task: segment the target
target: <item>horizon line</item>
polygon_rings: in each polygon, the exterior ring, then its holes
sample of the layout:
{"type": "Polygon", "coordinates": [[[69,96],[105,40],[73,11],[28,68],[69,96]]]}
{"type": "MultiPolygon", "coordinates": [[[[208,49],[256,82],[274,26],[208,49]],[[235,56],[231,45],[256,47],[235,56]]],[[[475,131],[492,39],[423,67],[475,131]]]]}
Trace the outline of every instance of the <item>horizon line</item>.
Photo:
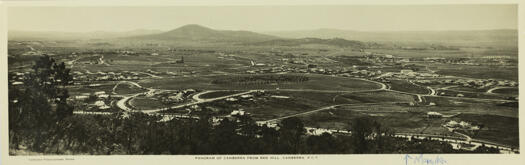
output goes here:
{"type": "MultiPolygon", "coordinates": [[[[214,30],[223,31],[248,31],[260,33],[277,32],[296,32],[305,31],[328,30],[350,31],[359,32],[369,32],[373,33],[375,32],[379,33],[384,32],[444,32],[465,31],[484,31],[507,30],[519,30],[519,28],[504,28],[470,29],[440,29],[418,30],[360,30],[350,29],[328,28],[317,28],[305,29],[283,30],[252,30],[230,29],[218,29],[207,27],[214,30]]],[[[120,33],[136,31],[153,31],[166,32],[177,29],[184,26],[182,26],[172,29],[165,30],[159,29],[153,29],[141,28],[126,30],[101,30],[79,31],[72,31],[50,30],[45,30],[23,29],[7,29],[7,32],[41,32],[50,33],[54,32],[65,33],[95,33],[99,32],[114,33],[120,33]]],[[[206,27],[208,26],[204,26],[202,27],[206,27]]]]}

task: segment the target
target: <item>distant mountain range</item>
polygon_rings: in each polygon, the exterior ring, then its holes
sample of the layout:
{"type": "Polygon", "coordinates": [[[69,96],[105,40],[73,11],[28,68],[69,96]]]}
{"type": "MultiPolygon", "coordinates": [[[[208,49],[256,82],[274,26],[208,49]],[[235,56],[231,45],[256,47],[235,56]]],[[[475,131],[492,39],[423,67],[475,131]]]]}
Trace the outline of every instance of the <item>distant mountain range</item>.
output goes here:
{"type": "Polygon", "coordinates": [[[157,34],[163,32],[159,30],[152,30],[140,29],[138,30],[129,31],[121,32],[97,31],[91,32],[69,32],[47,31],[20,31],[12,30],[8,31],[8,40],[75,40],[98,39],[109,39],[116,38],[137,36],[153,34],[157,34]]]}
{"type": "Polygon", "coordinates": [[[231,43],[256,46],[298,46],[308,44],[330,45],[331,46],[344,47],[363,48],[368,47],[368,44],[359,41],[337,38],[323,39],[307,37],[307,38],[294,39],[279,37],[247,31],[216,30],[196,24],[189,24],[170,31],[158,34],[153,34],[140,36],[128,37],[128,39],[151,40],[177,41],[182,42],[193,42],[216,43],[231,43]]]}
{"type": "Polygon", "coordinates": [[[189,24],[169,31],[149,30],[139,30],[124,32],[91,32],[81,33],[14,31],[9,31],[8,36],[8,40],[70,40],[93,39],[111,39],[134,40],[142,41],[146,40],[165,41],[177,43],[191,42],[194,43],[234,43],[248,45],[293,46],[297,46],[305,44],[318,44],[342,47],[350,47],[365,48],[372,45],[385,44],[406,44],[414,46],[429,44],[439,44],[461,46],[502,46],[517,47],[518,34],[517,30],[484,30],[462,31],[401,31],[379,32],[371,32],[331,29],[304,30],[302,31],[279,31],[258,33],[249,31],[217,30],[194,24],[189,24]]]}
{"type": "Polygon", "coordinates": [[[266,41],[270,40],[279,39],[279,37],[268,35],[247,31],[218,30],[213,29],[199,25],[193,24],[189,24],[170,31],[157,34],[144,35],[140,36],[129,37],[129,39],[154,40],[184,41],[212,42],[238,42],[242,43],[247,42],[255,42],[266,41]]]}
{"type": "Polygon", "coordinates": [[[247,31],[217,30],[194,24],[189,24],[166,32],[150,30],[152,31],[144,30],[125,32],[99,32],[77,33],[45,32],[9,31],[9,40],[65,40],[98,39],[107,39],[133,41],[151,41],[172,42],[180,44],[190,43],[207,44],[215,44],[222,43],[258,46],[298,46],[306,44],[316,44],[343,47],[355,47],[362,48],[367,46],[367,44],[359,41],[351,40],[347,40],[339,38],[327,39],[311,38],[292,39],[279,37],[247,31]]]}
{"type": "Polygon", "coordinates": [[[467,44],[465,45],[471,44],[492,45],[496,46],[500,45],[517,46],[518,36],[518,31],[514,29],[486,30],[456,31],[383,31],[375,32],[329,29],[318,29],[316,30],[288,31],[284,31],[262,32],[265,34],[288,38],[302,38],[309,37],[325,39],[336,38],[336,37],[351,40],[367,41],[385,43],[394,43],[423,44],[427,43],[440,44],[451,44],[456,45],[467,44]]]}

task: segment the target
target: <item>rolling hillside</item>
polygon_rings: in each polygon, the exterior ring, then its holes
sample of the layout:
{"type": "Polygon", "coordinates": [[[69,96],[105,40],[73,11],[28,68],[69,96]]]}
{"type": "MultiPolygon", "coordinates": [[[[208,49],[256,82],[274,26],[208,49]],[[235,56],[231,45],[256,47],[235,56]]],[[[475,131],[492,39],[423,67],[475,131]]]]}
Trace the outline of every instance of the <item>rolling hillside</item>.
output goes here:
{"type": "Polygon", "coordinates": [[[341,30],[337,29],[317,29],[315,30],[291,31],[283,31],[263,32],[266,34],[289,38],[302,38],[309,37],[325,39],[333,38],[337,37],[349,40],[368,41],[384,43],[407,44],[411,45],[418,44],[441,44],[457,46],[492,46],[517,47],[517,43],[518,37],[517,30],[508,29],[494,30],[483,30],[461,31],[382,31],[378,32],[366,31],[341,30]]]}
{"type": "Polygon", "coordinates": [[[241,43],[248,42],[257,42],[273,40],[279,38],[274,36],[266,35],[248,31],[242,31],[220,30],[216,30],[206,27],[199,25],[193,24],[189,24],[167,32],[157,34],[145,35],[141,36],[129,37],[130,39],[153,40],[183,41],[188,41],[211,42],[237,42],[241,43]]]}

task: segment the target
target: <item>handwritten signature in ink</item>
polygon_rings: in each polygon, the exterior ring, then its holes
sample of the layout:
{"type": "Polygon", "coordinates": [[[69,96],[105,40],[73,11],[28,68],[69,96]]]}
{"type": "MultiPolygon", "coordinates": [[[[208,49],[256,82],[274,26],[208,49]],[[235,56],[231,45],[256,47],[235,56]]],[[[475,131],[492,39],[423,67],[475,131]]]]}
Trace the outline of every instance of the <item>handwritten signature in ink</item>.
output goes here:
{"type": "Polygon", "coordinates": [[[421,154],[417,155],[412,155],[406,154],[403,158],[404,162],[405,160],[405,165],[442,165],[447,164],[447,162],[444,158],[439,156],[439,155],[433,158],[428,158],[423,156],[425,155],[421,154]]]}

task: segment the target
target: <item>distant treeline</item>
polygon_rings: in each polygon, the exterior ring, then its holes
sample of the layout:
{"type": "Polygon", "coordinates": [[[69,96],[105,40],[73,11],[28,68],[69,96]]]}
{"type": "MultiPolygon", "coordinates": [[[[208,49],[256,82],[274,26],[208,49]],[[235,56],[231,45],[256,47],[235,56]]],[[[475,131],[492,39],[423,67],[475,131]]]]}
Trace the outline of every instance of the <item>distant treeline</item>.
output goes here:
{"type": "Polygon", "coordinates": [[[378,48],[382,45],[374,42],[364,42],[353,40],[348,40],[340,38],[325,39],[315,38],[301,38],[299,39],[278,39],[266,41],[251,43],[248,44],[251,45],[262,45],[283,46],[297,46],[309,44],[314,44],[327,45],[340,47],[347,48],[347,47],[359,49],[372,48],[378,48]]]}

